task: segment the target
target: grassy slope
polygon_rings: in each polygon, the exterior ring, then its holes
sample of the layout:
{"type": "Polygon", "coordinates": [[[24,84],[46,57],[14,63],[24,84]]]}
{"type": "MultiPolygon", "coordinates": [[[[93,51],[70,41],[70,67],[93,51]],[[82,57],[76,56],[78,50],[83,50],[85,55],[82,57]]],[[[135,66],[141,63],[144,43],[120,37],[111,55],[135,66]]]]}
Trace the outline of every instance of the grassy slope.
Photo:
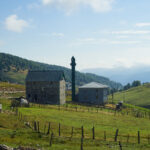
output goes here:
{"type": "MultiPolygon", "coordinates": [[[[118,142],[116,144],[114,141],[114,137],[116,129],[119,129],[119,134],[118,141],[121,141],[124,149],[150,149],[150,146],[146,137],[150,134],[150,128],[149,124],[150,122],[149,117],[143,118],[137,118],[130,114],[128,115],[123,115],[119,111],[115,116],[115,112],[112,110],[99,108],[97,114],[97,108],[93,107],[80,106],[73,104],[67,104],[68,108],[65,106],[61,106],[59,111],[59,106],[50,106],[50,105],[39,107],[39,105],[33,105],[29,108],[19,108],[19,111],[22,115],[22,120],[17,116],[10,110],[10,106],[11,100],[1,97],[0,99],[0,103],[2,103],[5,110],[4,113],[0,113],[0,143],[6,144],[15,147],[20,145],[34,147],[39,148],[41,147],[47,149],[55,149],[59,150],[64,149],[75,150],[80,149],[81,137],[81,127],[83,124],[84,128],[85,139],[84,142],[84,149],[89,150],[95,150],[112,149],[119,150],[118,142]],[[25,121],[29,121],[32,127],[32,121],[39,121],[40,125],[40,129],[41,133],[37,133],[23,124],[25,121]],[[49,147],[49,143],[50,135],[44,134],[44,127],[46,132],[48,128],[48,122],[51,122],[51,129],[54,134],[53,144],[52,148],[49,147]],[[140,131],[142,139],[141,140],[141,144],[137,144],[137,131],[140,131]],[[92,140],[92,130],[93,124],[95,127],[95,132],[96,140],[92,140]],[[59,138],[58,131],[58,123],[61,123],[61,135],[59,138]],[[71,131],[72,126],[74,128],[74,132],[73,139],[70,141],[71,131]],[[130,135],[129,142],[130,143],[126,143],[128,133],[130,135]],[[106,131],[106,141],[104,141],[104,131],[106,131]],[[75,107],[78,107],[78,111],[77,113],[75,107]]],[[[14,87],[21,90],[23,89],[17,85],[10,84],[6,83],[2,83],[2,86],[0,83],[0,87],[4,87],[6,85],[5,89],[14,88],[14,87]]],[[[123,112],[127,111],[126,107],[123,112]]]]}
{"type": "Polygon", "coordinates": [[[121,101],[125,101],[127,103],[143,107],[148,108],[150,108],[150,84],[145,84],[143,85],[138,87],[132,88],[126,91],[115,93],[114,97],[114,101],[116,102],[121,101]]]}

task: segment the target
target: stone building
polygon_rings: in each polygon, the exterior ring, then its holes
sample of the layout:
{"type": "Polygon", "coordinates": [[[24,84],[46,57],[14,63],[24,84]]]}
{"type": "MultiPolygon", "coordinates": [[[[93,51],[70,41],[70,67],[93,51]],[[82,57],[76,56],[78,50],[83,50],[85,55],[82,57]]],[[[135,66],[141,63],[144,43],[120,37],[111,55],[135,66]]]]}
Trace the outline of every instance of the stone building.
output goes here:
{"type": "Polygon", "coordinates": [[[64,104],[66,99],[65,90],[66,86],[65,88],[65,77],[63,71],[53,70],[48,70],[44,71],[29,71],[26,78],[26,97],[30,103],[31,102],[32,102],[44,104],[64,104]]]}
{"type": "Polygon", "coordinates": [[[94,104],[98,105],[103,104],[107,101],[108,90],[108,86],[107,85],[99,84],[101,83],[92,82],[87,84],[86,84],[80,87],[79,88],[79,97],[78,101],[84,103],[94,104]]]}

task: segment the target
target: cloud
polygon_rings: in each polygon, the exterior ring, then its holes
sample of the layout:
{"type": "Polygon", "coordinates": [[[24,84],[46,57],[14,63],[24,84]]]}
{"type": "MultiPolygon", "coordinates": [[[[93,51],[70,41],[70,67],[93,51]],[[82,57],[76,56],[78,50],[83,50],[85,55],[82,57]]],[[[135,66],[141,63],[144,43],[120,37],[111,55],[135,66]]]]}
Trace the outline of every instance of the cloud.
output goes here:
{"type": "Polygon", "coordinates": [[[119,35],[115,37],[118,39],[126,39],[130,37],[127,35],[119,35]]]}
{"type": "Polygon", "coordinates": [[[117,58],[112,66],[114,67],[112,68],[121,67],[129,68],[135,65],[134,64],[134,63],[125,58],[117,58]]]}
{"type": "Polygon", "coordinates": [[[110,44],[135,44],[142,43],[140,41],[110,41],[110,44]]]}
{"type": "Polygon", "coordinates": [[[113,31],[108,33],[115,34],[126,34],[124,35],[129,34],[149,34],[150,32],[150,30],[125,30],[121,31],[113,31]]]}
{"type": "Polygon", "coordinates": [[[74,11],[80,7],[81,6],[87,6],[91,8],[96,12],[106,12],[111,10],[112,8],[112,4],[113,4],[115,0],[42,0],[42,4],[46,6],[48,5],[52,5],[56,7],[57,8],[62,9],[68,14],[72,13],[74,11]]]}
{"type": "Polygon", "coordinates": [[[143,27],[150,26],[150,25],[149,21],[148,23],[137,23],[136,26],[139,27],[143,27]]]}
{"type": "Polygon", "coordinates": [[[57,33],[53,32],[55,33],[50,34],[55,37],[62,38],[64,37],[64,34],[62,33],[57,33]]]}
{"type": "Polygon", "coordinates": [[[114,40],[103,38],[79,38],[81,39],[77,39],[72,45],[72,46],[77,45],[95,45],[104,44],[119,45],[129,45],[141,43],[141,41],[127,40],[114,40]]]}
{"type": "Polygon", "coordinates": [[[88,45],[86,44],[94,45],[108,42],[108,40],[103,38],[80,38],[78,39],[77,39],[75,43],[77,43],[74,45],[84,45],[82,44],[88,45]]]}
{"type": "Polygon", "coordinates": [[[40,4],[36,3],[32,3],[27,6],[28,9],[31,9],[38,8],[36,9],[40,8],[40,4]]]}
{"type": "Polygon", "coordinates": [[[28,27],[28,22],[22,19],[18,19],[18,16],[14,14],[15,15],[12,15],[8,16],[5,20],[5,25],[6,29],[14,32],[22,32],[25,27],[28,27]]]}

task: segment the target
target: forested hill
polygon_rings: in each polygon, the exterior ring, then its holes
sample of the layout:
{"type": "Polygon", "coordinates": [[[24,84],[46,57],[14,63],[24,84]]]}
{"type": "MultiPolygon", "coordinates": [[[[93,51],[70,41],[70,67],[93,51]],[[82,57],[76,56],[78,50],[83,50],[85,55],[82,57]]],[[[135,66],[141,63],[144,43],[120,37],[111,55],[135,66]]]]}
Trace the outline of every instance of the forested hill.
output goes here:
{"type": "MultiPolygon", "coordinates": [[[[66,81],[71,82],[71,70],[67,68],[60,66],[46,64],[33,61],[25,59],[15,56],[9,54],[1,53],[0,54],[0,81],[8,81],[13,83],[17,83],[24,84],[25,78],[27,73],[29,69],[32,70],[51,70],[49,69],[58,70],[63,70],[65,74],[66,80],[66,81]]],[[[81,85],[85,83],[91,82],[93,81],[108,85],[113,88],[117,88],[117,89],[122,87],[122,85],[113,81],[111,81],[107,78],[93,74],[87,73],[81,73],[77,71],[76,74],[76,83],[77,85],[81,85]]]]}

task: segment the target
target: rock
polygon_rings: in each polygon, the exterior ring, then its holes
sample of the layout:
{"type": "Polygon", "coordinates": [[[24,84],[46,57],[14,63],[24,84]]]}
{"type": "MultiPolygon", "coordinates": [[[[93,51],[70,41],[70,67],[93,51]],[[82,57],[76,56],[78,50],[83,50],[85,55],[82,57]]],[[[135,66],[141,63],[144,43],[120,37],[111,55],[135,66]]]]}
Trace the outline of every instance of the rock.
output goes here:
{"type": "Polygon", "coordinates": [[[14,150],[6,145],[0,144],[0,150],[14,150]]]}

